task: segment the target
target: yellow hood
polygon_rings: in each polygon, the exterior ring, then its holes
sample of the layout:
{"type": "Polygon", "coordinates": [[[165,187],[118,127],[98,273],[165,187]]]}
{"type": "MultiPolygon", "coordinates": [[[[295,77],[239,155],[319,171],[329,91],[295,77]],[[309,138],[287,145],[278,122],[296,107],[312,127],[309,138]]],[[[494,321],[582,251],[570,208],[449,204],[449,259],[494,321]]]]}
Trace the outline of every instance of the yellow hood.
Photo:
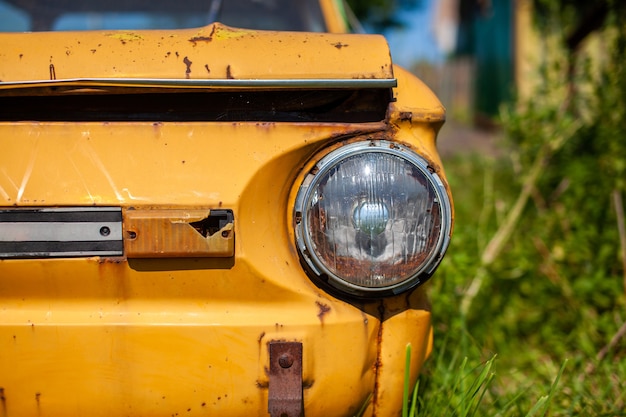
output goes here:
{"type": "Polygon", "coordinates": [[[232,28],[216,23],[203,28],[169,31],[118,31],[7,33],[0,34],[0,84],[5,86],[40,81],[119,78],[200,80],[333,79],[393,79],[393,72],[388,47],[383,37],[372,35],[255,31],[232,28]]]}

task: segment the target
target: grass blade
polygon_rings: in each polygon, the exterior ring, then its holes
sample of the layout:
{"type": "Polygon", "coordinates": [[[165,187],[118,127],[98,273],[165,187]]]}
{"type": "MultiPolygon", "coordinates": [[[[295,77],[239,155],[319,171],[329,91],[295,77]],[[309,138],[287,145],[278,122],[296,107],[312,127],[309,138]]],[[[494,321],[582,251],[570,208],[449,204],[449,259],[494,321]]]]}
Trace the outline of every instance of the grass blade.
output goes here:
{"type": "Polygon", "coordinates": [[[405,370],[403,398],[402,417],[408,417],[409,407],[408,403],[410,380],[410,373],[411,351],[411,344],[409,343],[406,347],[405,370]]]}

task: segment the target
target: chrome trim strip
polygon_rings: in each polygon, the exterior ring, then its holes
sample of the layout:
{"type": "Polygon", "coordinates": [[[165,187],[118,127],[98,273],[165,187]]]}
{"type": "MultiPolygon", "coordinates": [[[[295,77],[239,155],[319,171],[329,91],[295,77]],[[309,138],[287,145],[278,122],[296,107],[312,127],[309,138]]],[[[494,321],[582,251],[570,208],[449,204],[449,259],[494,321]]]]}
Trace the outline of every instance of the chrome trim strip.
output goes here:
{"type": "Polygon", "coordinates": [[[73,78],[71,79],[15,81],[0,82],[0,89],[8,89],[59,86],[94,87],[114,86],[121,87],[136,87],[183,88],[204,88],[227,89],[261,88],[274,89],[299,88],[316,88],[333,89],[356,88],[392,88],[397,86],[396,78],[388,79],[171,79],[165,78],[159,79],[137,78],[73,78]]]}
{"type": "Polygon", "coordinates": [[[4,222],[0,224],[0,242],[43,242],[47,241],[66,242],[122,240],[122,226],[120,222],[4,222]]]}
{"type": "Polygon", "coordinates": [[[90,256],[123,256],[122,212],[120,207],[66,207],[64,208],[24,208],[0,209],[0,259],[11,258],[40,258],[90,256]]]}

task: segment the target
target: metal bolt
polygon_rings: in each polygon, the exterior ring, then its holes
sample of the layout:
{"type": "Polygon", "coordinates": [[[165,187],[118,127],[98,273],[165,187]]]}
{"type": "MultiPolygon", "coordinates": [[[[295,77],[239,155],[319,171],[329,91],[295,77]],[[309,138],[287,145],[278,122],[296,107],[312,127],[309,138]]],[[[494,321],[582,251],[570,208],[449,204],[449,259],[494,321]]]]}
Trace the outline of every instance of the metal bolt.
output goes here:
{"type": "Polygon", "coordinates": [[[282,368],[290,368],[293,364],[294,360],[293,356],[288,353],[283,353],[279,358],[278,360],[279,364],[282,368]]]}
{"type": "Polygon", "coordinates": [[[110,233],[111,232],[109,227],[105,226],[104,226],[100,228],[99,233],[103,236],[105,237],[109,235],[110,233]]]}

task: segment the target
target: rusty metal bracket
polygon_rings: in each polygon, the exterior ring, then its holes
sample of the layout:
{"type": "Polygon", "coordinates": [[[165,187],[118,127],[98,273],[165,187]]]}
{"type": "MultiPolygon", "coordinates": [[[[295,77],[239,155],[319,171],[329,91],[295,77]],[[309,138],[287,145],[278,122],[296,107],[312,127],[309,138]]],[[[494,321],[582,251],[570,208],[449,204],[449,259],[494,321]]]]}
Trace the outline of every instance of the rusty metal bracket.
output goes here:
{"type": "Polygon", "coordinates": [[[269,344],[269,357],[270,363],[269,378],[268,410],[271,417],[304,417],[303,396],[302,369],[302,343],[296,342],[287,342],[271,341],[269,344]]]}

